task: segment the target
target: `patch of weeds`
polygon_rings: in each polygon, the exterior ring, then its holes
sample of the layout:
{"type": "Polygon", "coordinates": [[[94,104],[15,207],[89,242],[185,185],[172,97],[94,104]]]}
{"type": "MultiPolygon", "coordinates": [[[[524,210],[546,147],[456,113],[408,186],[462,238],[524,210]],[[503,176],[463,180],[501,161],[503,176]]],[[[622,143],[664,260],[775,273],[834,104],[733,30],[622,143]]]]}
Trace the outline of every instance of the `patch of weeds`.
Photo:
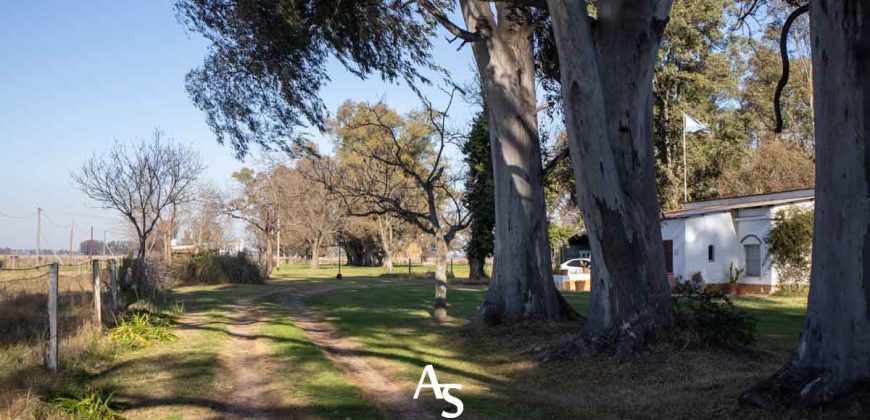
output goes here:
{"type": "Polygon", "coordinates": [[[106,395],[101,389],[89,387],[82,392],[71,396],[56,398],[53,403],[54,407],[78,418],[93,420],[115,420],[124,418],[117,411],[118,407],[113,401],[113,393],[106,395]]]}
{"type": "Polygon", "coordinates": [[[685,348],[690,347],[710,347],[731,348],[739,346],[746,346],[754,343],[757,337],[756,328],[757,320],[750,312],[734,306],[730,298],[725,294],[714,292],[705,291],[698,293],[688,293],[674,297],[674,321],[675,333],[673,337],[677,344],[685,348]]]}
{"type": "Polygon", "coordinates": [[[173,324],[172,316],[156,312],[152,312],[144,309],[140,309],[132,312],[127,316],[121,320],[118,326],[110,330],[109,335],[113,341],[123,346],[134,348],[146,347],[155,342],[167,342],[175,340],[177,338],[171,331],[173,324]]]}
{"type": "Polygon", "coordinates": [[[807,297],[809,293],[809,284],[782,284],[771,296],[782,297],[807,297]]]}

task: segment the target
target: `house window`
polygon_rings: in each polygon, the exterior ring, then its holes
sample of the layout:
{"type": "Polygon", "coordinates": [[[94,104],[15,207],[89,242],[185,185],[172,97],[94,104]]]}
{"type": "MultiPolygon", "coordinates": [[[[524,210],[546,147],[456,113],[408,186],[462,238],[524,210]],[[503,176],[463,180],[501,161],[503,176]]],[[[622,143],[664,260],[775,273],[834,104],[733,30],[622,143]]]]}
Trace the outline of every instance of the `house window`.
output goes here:
{"type": "Polygon", "coordinates": [[[744,244],[745,262],[745,274],[748,276],[761,276],[761,248],[760,244],[744,244]]]}
{"type": "Polygon", "coordinates": [[[710,262],[714,262],[715,260],[715,250],[714,245],[709,245],[708,248],[708,261],[710,262]]]}

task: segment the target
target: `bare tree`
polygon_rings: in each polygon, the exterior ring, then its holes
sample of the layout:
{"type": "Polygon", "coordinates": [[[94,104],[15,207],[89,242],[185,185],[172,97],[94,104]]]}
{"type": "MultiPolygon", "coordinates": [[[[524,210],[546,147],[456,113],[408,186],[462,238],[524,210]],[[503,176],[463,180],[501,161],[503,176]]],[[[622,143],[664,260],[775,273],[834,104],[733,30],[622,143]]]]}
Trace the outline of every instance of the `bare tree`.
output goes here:
{"type": "Polygon", "coordinates": [[[149,237],[169,206],[188,202],[192,199],[195,181],[205,168],[198,153],[192,149],[166,137],[160,130],[154,132],[152,140],[135,142],[129,144],[118,142],[105,154],[91,157],[72,177],[82,191],[90,198],[102,204],[103,208],[116,210],[128,220],[134,228],[138,239],[138,257],[140,261],[145,257],[149,237]]]}
{"type": "Polygon", "coordinates": [[[341,225],[343,212],[338,201],[329,195],[323,185],[312,181],[302,175],[301,171],[307,171],[311,163],[307,158],[296,163],[298,169],[292,169],[282,166],[275,168],[272,173],[281,188],[280,199],[283,204],[281,219],[283,223],[283,231],[287,232],[290,238],[301,240],[306,244],[311,256],[310,265],[312,269],[318,269],[320,252],[341,225]]]}
{"type": "Polygon", "coordinates": [[[226,201],[224,211],[229,217],[245,221],[263,243],[265,250],[265,270],[267,278],[271,273],[274,262],[273,253],[273,242],[277,230],[281,212],[280,186],[276,179],[266,171],[258,173],[249,168],[243,168],[231,175],[240,184],[241,188],[236,197],[226,201]]]}
{"type": "Polygon", "coordinates": [[[225,232],[225,218],[224,207],[220,192],[214,186],[204,185],[199,188],[198,197],[187,210],[187,236],[191,244],[199,250],[212,250],[220,248],[224,240],[225,232]]]}
{"type": "Polygon", "coordinates": [[[447,250],[456,233],[468,226],[468,214],[463,207],[461,194],[455,187],[460,179],[449,172],[444,153],[449,144],[458,139],[446,129],[448,104],[445,111],[438,111],[427,101],[424,110],[403,118],[382,103],[372,105],[347,103],[339,111],[334,129],[339,138],[338,163],[324,159],[312,166],[312,177],[325,185],[329,192],[340,198],[350,215],[362,217],[378,215],[389,215],[412,224],[436,240],[435,301],[433,315],[438,321],[447,319],[447,250]]]}

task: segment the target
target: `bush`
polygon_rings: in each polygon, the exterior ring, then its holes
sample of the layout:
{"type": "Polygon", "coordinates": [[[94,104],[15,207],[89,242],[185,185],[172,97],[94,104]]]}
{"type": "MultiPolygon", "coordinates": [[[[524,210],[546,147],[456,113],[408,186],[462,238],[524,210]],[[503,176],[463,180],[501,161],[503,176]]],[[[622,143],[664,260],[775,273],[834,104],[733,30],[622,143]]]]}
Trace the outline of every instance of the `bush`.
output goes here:
{"type": "Polygon", "coordinates": [[[134,348],[146,347],[155,342],[166,342],[175,340],[176,336],[171,331],[173,322],[170,316],[157,313],[153,313],[147,310],[136,310],[120,321],[118,326],[110,330],[109,335],[111,339],[122,346],[134,348]]]}
{"type": "Polygon", "coordinates": [[[810,255],[812,245],[814,224],[814,214],[811,209],[793,208],[782,211],[776,218],[776,223],[765,239],[769,244],[769,252],[774,264],[786,264],[794,266],[808,266],[808,259],[810,255]]]}
{"type": "Polygon", "coordinates": [[[683,347],[713,347],[730,348],[753,344],[756,339],[756,326],[757,320],[748,312],[734,306],[732,302],[725,294],[705,291],[698,293],[688,293],[674,298],[674,323],[676,332],[674,336],[679,345],[683,347]]]}
{"type": "Polygon", "coordinates": [[[251,262],[241,253],[234,256],[222,255],[212,252],[196,254],[186,263],[179,277],[179,281],[183,284],[262,284],[264,279],[257,265],[251,262]]]}
{"type": "Polygon", "coordinates": [[[54,402],[55,407],[78,418],[98,420],[107,420],[124,419],[117,413],[115,405],[112,401],[114,394],[105,395],[101,390],[94,388],[89,388],[84,391],[74,396],[56,398],[54,402]]]}

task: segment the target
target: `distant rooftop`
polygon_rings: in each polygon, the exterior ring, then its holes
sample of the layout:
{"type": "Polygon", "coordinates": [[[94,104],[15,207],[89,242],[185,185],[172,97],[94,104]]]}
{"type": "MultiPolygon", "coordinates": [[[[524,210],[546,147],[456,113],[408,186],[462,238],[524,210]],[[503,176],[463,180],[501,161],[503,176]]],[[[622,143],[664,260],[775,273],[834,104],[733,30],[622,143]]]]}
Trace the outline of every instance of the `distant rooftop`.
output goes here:
{"type": "Polygon", "coordinates": [[[735,209],[770,206],[810,200],[814,199],[814,189],[803,189],[797,190],[755,195],[697,201],[684,203],[682,209],[668,212],[664,212],[664,218],[670,219],[702,214],[733,210],[735,209]]]}

